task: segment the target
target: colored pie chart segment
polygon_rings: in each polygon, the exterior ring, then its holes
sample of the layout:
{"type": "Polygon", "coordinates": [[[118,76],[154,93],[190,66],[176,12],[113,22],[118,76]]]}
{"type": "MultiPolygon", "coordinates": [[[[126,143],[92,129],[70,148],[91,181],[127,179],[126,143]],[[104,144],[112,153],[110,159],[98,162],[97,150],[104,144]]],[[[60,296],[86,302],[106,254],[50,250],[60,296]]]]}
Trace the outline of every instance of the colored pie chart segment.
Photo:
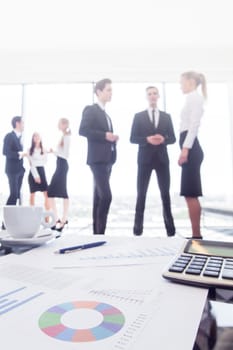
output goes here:
{"type": "Polygon", "coordinates": [[[46,335],[59,340],[70,342],[92,342],[104,339],[112,336],[121,330],[125,322],[125,318],[123,314],[120,310],[109,304],[92,301],[74,301],[53,306],[42,314],[39,320],[39,327],[46,335]],[[93,310],[101,314],[101,318],[102,322],[91,328],[83,329],[85,328],[71,328],[62,323],[62,316],[70,311],[81,309],[93,310]]]}

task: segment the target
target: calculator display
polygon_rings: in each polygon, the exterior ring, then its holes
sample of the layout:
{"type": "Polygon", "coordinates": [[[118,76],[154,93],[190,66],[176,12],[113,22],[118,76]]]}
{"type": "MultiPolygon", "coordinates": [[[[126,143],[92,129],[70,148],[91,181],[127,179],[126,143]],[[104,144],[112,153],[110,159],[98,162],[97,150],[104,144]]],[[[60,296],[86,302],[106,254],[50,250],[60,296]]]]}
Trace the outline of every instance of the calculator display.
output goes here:
{"type": "Polygon", "coordinates": [[[211,256],[224,257],[233,258],[233,244],[228,242],[205,241],[197,240],[189,240],[187,244],[184,249],[185,253],[202,255],[211,256]]]}

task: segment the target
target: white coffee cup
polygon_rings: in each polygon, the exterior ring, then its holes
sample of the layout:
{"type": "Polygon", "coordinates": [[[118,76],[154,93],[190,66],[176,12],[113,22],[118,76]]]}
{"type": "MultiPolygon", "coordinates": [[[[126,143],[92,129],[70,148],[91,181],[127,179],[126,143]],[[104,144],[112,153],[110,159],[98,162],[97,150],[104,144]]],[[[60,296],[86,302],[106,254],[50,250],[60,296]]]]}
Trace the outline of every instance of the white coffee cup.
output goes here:
{"type": "Polygon", "coordinates": [[[17,238],[30,238],[34,237],[39,230],[41,225],[45,228],[49,228],[55,225],[55,217],[53,212],[49,211],[43,211],[43,208],[38,206],[22,206],[8,205],[3,207],[3,213],[4,223],[7,231],[12,237],[17,238]],[[46,222],[46,218],[51,217],[51,222],[46,222]]]}

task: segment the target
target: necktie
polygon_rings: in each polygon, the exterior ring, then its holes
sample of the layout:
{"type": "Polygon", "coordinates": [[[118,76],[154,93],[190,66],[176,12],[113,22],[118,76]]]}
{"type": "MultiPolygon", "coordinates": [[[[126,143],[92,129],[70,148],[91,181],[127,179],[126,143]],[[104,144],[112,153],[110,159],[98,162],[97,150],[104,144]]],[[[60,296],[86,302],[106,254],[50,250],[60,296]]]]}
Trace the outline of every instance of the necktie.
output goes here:
{"type": "Polygon", "coordinates": [[[155,118],[155,111],[156,110],[152,109],[152,122],[155,127],[156,127],[155,118]]]}
{"type": "MultiPolygon", "coordinates": [[[[113,132],[113,130],[112,123],[110,118],[105,111],[105,116],[107,120],[108,128],[109,131],[112,132],[113,132]]],[[[115,149],[115,143],[112,143],[111,146],[111,151],[114,151],[115,149]]]]}
{"type": "Polygon", "coordinates": [[[22,136],[21,134],[18,138],[21,148],[22,148],[23,144],[22,136]]]}
{"type": "Polygon", "coordinates": [[[105,113],[106,118],[107,120],[109,132],[110,130],[112,133],[113,129],[112,131],[112,125],[110,117],[108,116],[106,112],[105,113]]]}

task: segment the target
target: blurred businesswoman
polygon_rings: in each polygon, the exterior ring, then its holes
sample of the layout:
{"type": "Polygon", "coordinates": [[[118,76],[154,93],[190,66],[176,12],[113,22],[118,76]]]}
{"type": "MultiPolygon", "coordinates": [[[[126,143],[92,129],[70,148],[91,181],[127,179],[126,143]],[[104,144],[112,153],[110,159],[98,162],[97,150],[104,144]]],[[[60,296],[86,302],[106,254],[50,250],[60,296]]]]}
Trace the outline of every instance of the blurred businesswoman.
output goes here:
{"type": "Polygon", "coordinates": [[[29,187],[30,191],[30,205],[35,206],[35,192],[43,192],[45,201],[45,209],[49,210],[49,205],[48,201],[47,190],[48,186],[45,171],[45,165],[47,161],[47,152],[43,146],[41,137],[39,133],[33,132],[32,138],[31,145],[27,155],[29,160],[30,166],[30,170],[28,178],[29,187]]]}
{"type": "Polygon", "coordinates": [[[202,239],[200,228],[201,206],[198,197],[202,195],[202,191],[200,171],[201,164],[203,160],[203,152],[197,137],[201,119],[204,111],[204,101],[207,97],[206,80],[204,75],[193,71],[182,73],[180,82],[182,91],[186,96],[185,104],[181,112],[180,137],[180,146],[181,150],[178,163],[182,168],[181,181],[181,188],[180,195],[185,197],[189,212],[189,215],[192,227],[192,238],[202,239]],[[200,86],[201,88],[201,93],[198,92],[200,86]]]}
{"type": "Polygon", "coordinates": [[[69,199],[67,191],[67,181],[68,165],[68,161],[70,145],[70,140],[71,132],[69,126],[69,120],[65,118],[60,118],[58,125],[58,129],[62,132],[62,136],[57,148],[53,153],[57,156],[56,170],[52,177],[51,182],[48,188],[48,194],[50,206],[54,213],[55,214],[56,222],[54,229],[61,232],[66,224],[68,223],[67,219],[69,204],[69,199]],[[56,205],[55,198],[63,198],[63,213],[61,219],[58,219],[58,215],[56,205]]]}

